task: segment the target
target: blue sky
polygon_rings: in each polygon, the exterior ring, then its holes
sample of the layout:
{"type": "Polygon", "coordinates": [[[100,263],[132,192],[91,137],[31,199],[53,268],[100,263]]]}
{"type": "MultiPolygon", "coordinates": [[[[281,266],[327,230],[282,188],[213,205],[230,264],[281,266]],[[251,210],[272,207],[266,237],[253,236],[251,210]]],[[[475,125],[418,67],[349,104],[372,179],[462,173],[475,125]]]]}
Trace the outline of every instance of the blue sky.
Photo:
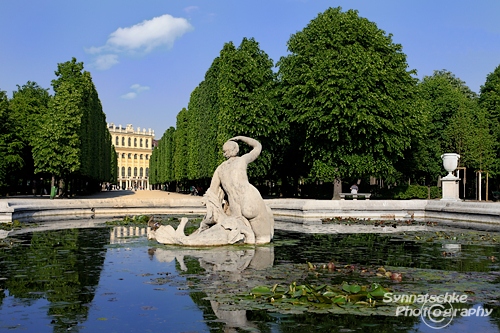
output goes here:
{"type": "Polygon", "coordinates": [[[432,74],[434,70],[448,69],[462,80],[474,91],[478,92],[487,75],[500,65],[500,0],[467,1],[457,0],[425,0],[413,1],[391,0],[347,0],[335,1],[311,0],[72,0],[2,0],[0,10],[0,29],[2,36],[0,43],[0,90],[6,91],[10,99],[17,86],[32,80],[48,89],[58,64],[76,57],[92,75],[108,122],[125,125],[130,123],[137,127],[154,129],[158,140],[168,127],[175,126],[176,114],[188,104],[190,93],[203,80],[205,73],[226,42],[232,41],[237,46],[244,37],[256,39],[260,46],[275,62],[287,54],[287,42],[291,34],[301,30],[314,18],[329,7],[358,10],[360,16],[376,23],[379,28],[393,35],[393,41],[402,45],[410,68],[417,70],[419,78],[432,74]]]}

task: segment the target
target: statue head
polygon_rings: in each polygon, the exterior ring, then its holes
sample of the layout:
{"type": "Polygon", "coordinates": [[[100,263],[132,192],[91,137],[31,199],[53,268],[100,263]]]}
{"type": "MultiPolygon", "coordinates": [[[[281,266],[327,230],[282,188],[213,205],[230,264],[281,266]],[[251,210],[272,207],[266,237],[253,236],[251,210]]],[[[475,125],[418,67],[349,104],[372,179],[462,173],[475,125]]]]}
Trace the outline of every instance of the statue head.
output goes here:
{"type": "Polygon", "coordinates": [[[227,141],[223,146],[223,153],[224,157],[228,158],[237,156],[237,155],[239,151],[239,147],[237,143],[233,141],[227,141]]]}

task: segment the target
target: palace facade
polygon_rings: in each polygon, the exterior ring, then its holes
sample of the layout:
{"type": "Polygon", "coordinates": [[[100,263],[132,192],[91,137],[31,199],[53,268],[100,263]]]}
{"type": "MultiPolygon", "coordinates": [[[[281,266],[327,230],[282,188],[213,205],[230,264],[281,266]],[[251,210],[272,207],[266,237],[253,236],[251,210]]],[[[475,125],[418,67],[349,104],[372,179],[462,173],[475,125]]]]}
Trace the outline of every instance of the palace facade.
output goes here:
{"type": "Polygon", "coordinates": [[[147,129],[138,127],[135,131],[131,123],[124,127],[120,125],[116,126],[112,123],[108,123],[108,129],[111,135],[118,159],[117,163],[118,169],[118,175],[117,179],[119,188],[124,189],[149,189],[149,160],[156,141],[154,140],[155,134],[151,129],[147,129]]]}

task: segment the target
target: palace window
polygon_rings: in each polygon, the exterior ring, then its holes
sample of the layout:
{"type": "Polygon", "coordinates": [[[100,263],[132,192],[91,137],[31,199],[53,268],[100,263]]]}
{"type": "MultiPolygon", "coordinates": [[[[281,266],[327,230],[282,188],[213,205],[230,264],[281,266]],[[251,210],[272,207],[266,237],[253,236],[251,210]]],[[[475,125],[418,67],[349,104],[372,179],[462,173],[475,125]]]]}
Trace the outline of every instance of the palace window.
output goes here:
{"type": "Polygon", "coordinates": [[[122,137],[122,146],[125,146],[125,137],[122,137]]]}
{"type": "Polygon", "coordinates": [[[137,159],[137,154],[134,154],[134,159],[137,159]]]}
{"type": "Polygon", "coordinates": [[[146,139],[145,142],[145,147],[148,148],[148,139],[146,139]]]}
{"type": "Polygon", "coordinates": [[[143,140],[141,137],[140,142],[140,147],[143,147],[143,140]]]}
{"type": "Polygon", "coordinates": [[[143,168],[141,167],[139,171],[140,171],[140,172],[139,176],[142,177],[143,177],[143,168]]]}
{"type": "Polygon", "coordinates": [[[134,138],[134,147],[137,147],[137,138],[134,138]]]}
{"type": "Polygon", "coordinates": [[[128,155],[128,159],[131,159],[132,158],[132,154],[130,152],[128,155]]]}
{"type": "Polygon", "coordinates": [[[119,144],[119,138],[117,135],[115,138],[115,145],[118,146],[119,144]]]}
{"type": "Polygon", "coordinates": [[[124,153],[122,153],[122,158],[125,158],[126,156],[126,154],[124,153]]]}
{"type": "Polygon", "coordinates": [[[140,158],[142,161],[143,158],[143,154],[140,154],[140,158]]]}
{"type": "Polygon", "coordinates": [[[131,177],[131,167],[128,167],[128,177],[131,177]]]}
{"type": "Polygon", "coordinates": [[[144,169],[146,170],[146,177],[150,176],[149,175],[149,168],[144,169]]]}
{"type": "Polygon", "coordinates": [[[128,146],[131,147],[131,138],[128,138],[128,146]]]}
{"type": "Polygon", "coordinates": [[[121,170],[121,176],[123,177],[127,176],[125,174],[125,167],[122,167],[121,170]]]}
{"type": "Polygon", "coordinates": [[[134,177],[137,177],[137,167],[134,167],[134,177]]]}
{"type": "Polygon", "coordinates": [[[149,159],[149,155],[147,153],[145,156],[146,161],[147,160],[149,159]]]}

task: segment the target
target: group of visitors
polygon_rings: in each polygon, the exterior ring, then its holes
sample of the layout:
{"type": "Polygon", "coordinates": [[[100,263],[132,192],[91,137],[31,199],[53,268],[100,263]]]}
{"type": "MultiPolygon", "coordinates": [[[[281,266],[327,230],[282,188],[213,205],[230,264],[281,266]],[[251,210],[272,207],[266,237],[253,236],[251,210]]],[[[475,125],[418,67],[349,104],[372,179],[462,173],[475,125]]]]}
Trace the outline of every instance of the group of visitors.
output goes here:
{"type": "Polygon", "coordinates": [[[191,187],[190,185],[190,195],[198,196],[199,195],[203,195],[203,188],[200,186],[196,186],[192,185],[191,187]]]}

